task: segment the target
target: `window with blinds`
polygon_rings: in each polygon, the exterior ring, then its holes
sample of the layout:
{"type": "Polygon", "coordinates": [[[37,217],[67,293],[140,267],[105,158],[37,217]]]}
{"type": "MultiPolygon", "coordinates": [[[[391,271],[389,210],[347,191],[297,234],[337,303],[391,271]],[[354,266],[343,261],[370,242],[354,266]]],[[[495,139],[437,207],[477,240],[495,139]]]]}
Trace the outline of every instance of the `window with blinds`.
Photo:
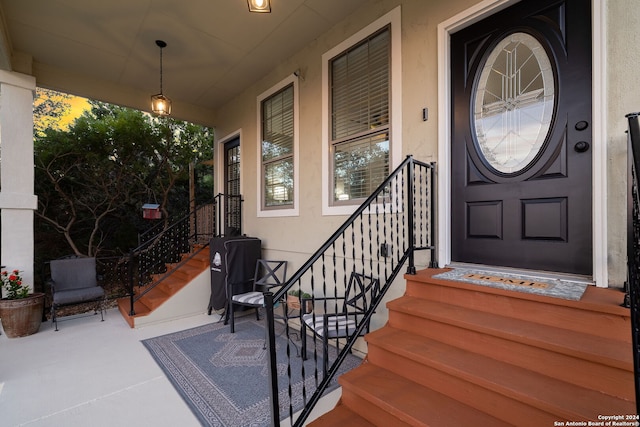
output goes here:
{"type": "Polygon", "coordinates": [[[391,52],[390,27],[388,26],[330,60],[330,79],[331,141],[333,184],[333,204],[347,203],[368,197],[371,193],[389,174],[390,126],[390,64],[391,52]]]}
{"type": "Polygon", "coordinates": [[[289,85],[261,102],[262,146],[261,150],[262,154],[263,209],[270,209],[286,207],[292,207],[294,202],[294,163],[293,159],[294,143],[294,85],[289,85]]]}

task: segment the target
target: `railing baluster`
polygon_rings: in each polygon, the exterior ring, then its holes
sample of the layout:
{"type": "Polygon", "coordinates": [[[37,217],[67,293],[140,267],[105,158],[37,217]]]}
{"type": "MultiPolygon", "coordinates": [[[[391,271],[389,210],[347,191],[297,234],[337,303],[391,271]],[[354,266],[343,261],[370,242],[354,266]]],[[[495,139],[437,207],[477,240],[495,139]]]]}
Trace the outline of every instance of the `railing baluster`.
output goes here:
{"type": "Polygon", "coordinates": [[[129,287],[130,303],[130,307],[129,316],[135,316],[134,301],[134,281],[133,276],[134,252],[130,250],[129,261],[128,271],[129,287]]]}
{"type": "Polygon", "coordinates": [[[389,196],[383,196],[382,203],[383,225],[383,235],[385,239],[386,248],[387,254],[384,265],[384,275],[386,279],[388,276],[388,267],[389,265],[388,258],[392,256],[391,246],[393,242],[389,239],[387,225],[387,197],[390,197],[391,193],[390,188],[390,183],[388,189],[389,196]],[[390,244],[386,242],[392,242],[390,244]]]}
{"type": "Polygon", "coordinates": [[[429,268],[439,268],[438,263],[436,246],[435,245],[435,240],[436,226],[434,218],[436,206],[435,203],[436,200],[434,187],[435,183],[436,169],[436,163],[432,161],[429,173],[430,175],[430,185],[427,187],[430,191],[430,200],[431,202],[429,207],[430,213],[428,219],[430,227],[429,246],[431,247],[430,252],[430,261],[429,268]]]}
{"type": "Polygon", "coordinates": [[[409,253],[407,273],[410,274],[416,274],[415,261],[414,256],[415,238],[414,215],[414,164],[412,159],[408,164],[407,191],[408,202],[407,203],[407,217],[409,234],[405,233],[403,234],[409,242],[409,246],[408,251],[409,253]]]}
{"type": "Polygon", "coordinates": [[[373,244],[372,227],[372,223],[371,216],[372,218],[372,213],[370,210],[368,216],[367,214],[368,224],[368,238],[369,246],[368,244],[369,252],[369,274],[373,274],[373,244]]]}
{"type": "Polygon", "coordinates": [[[268,352],[270,389],[271,415],[271,426],[277,427],[280,425],[279,402],[278,376],[276,352],[276,342],[274,318],[274,296],[272,292],[267,292],[264,294],[265,302],[266,320],[267,326],[267,346],[268,352]]]}

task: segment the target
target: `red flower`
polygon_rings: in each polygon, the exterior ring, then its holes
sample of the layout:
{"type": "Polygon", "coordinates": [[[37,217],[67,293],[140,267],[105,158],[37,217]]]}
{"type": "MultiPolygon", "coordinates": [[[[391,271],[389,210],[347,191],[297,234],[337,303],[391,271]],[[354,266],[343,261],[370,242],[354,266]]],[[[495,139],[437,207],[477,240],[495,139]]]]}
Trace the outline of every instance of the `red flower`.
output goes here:
{"type": "Polygon", "coordinates": [[[18,278],[14,275],[10,275],[12,276],[9,276],[9,280],[13,281],[17,279],[18,278]]]}

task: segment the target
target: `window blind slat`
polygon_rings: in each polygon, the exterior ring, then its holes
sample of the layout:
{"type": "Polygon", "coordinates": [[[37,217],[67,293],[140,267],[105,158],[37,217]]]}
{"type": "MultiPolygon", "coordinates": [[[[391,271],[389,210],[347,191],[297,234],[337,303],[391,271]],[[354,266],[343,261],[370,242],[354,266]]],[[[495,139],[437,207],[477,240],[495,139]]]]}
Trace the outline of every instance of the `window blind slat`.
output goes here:
{"type": "Polygon", "coordinates": [[[330,66],[331,132],[333,152],[334,201],[366,198],[389,173],[389,131],[390,77],[390,31],[388,27],[332,59],[330,66]]]}
{"type": "Polygon", "coordinates": [[[279,92],[262,101],[262,146],[263,206],[267,208],[293,204],[294,186],[293,176],[294,122],[293,86],[288,86],[279,92]]]}

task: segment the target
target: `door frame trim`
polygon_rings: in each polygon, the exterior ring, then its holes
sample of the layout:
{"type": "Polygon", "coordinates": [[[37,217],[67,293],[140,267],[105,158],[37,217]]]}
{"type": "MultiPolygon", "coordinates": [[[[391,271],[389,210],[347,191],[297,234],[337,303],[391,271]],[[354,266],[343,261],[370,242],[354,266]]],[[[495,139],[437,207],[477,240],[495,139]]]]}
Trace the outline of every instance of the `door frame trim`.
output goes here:
{"type": "MultiPolygon", "coordinates": [[[[593,279],[597,287],[608,287],[607,242],[607,204],[600,201],[607,200],[607,136],[606,132],[607,126],[606,101],[607,97],[606,76],[606,0],[592,0],[592,123],[593,141],[592,150],[593,183],[592,210],[593,279]]],[[[437,215],[438,227],[438,258],[442,265],[449,265],[451,261],[451,118],[450,35],[485,18],[518,2],[520,0],[485,0],[440,23],[437,28],[438,58],[438,207],[437,215]]]]}
{"type": "MultiPolygon", "coordinates": [[[[214,150],[216,159],[215,163],[218,169],[215,178],[216,184],[214,188],[214,193],[224,193],[226,188],[220,188],[220,185],[226,183],[224,166],[225,156],[225,144],[236,138],[240,138],[240,144],[242,141],[242,129],[238,129],[215,141],[216,146],[214,150]]],[[[240,179],[240,189],[242,195],[243,193],[243,179],[240,179]]],[[[243,162],[243,153],[241,149],[240,154],[241,165],[243,162]]]]}
{"type": "MultiPolygon", "coordinates": [[[[243,139],[242,134],[242,129],[238,129],[213,142],[218,146],[214,146],[214,155],[217,171],[214,171],[214,192],[213,196],[220,193],[225,194],[226,188],[225,164],[226,160],[225,145],[234,139],[238,138],[240,147],[243,139]]],[[[219,208],[224,214],[226,211],[226,200],[222,198],[219,208]]],[[[240,188],[240,194],[243,195],[243,184],[242,173],[241,171],[240,188]]],[[[244,163],[243,150],[240,150],[240,161],[241,165],[244,163]]],[[[223,228],[226,223],[226,218],[223,214],[223,228]]],[[[244,214],[240,221],[244,222],[244,214]]]]}

